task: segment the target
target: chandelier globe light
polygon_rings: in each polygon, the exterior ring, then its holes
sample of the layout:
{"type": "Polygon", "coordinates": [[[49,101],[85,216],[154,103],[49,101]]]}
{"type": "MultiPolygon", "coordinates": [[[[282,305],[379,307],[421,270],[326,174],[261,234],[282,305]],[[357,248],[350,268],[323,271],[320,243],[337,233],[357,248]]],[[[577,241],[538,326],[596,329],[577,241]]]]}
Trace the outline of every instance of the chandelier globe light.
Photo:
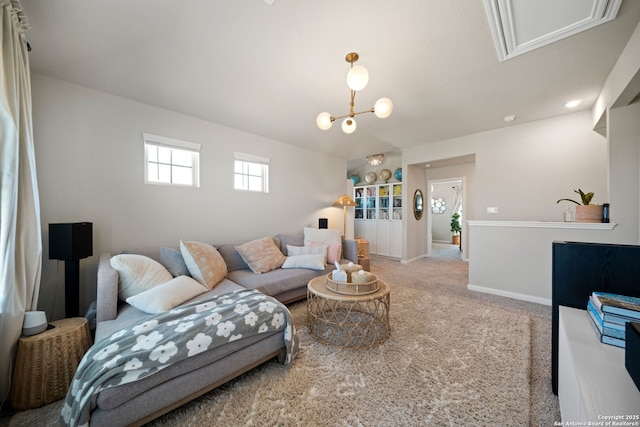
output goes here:
{"type": "Polygon", "coordinates": [[[342,129],[345,133],[350,134],[354,132],[356,128],[356,123],[353,116],[366,113],[373,113],[379,118],[386,118],[390,116],[393,110],[393,104],[389,98],[381,98],[375,103],[373,108],[358,112],[354,112],[354,103],[356,92],[365,88],[369,79],[369,74],[365,67],[353,65],[359,58],[359,54],[352,52],[346,55],[345,59],[350,65],[350,69],[347,75],[347,83],[350,89],[350,106],[349,113],[341,116],[335,117],[327,112],[323,112],[318,115],[316,119],[317,126],[322,130],[329,130],[336,119],[345,119],[342,123],[342,129]]]}
{"type": "Polygon", "coordinates": [[[365,67],[361,66],[356,66],[351,68],[347,75],[347,81],[348,87],[352,90],[357,91],[361,90],[365,88],[369,80],[369,76],[368,72],[365,67]]]}
{"type": "Polygon", "coordinates": [[[386,118],[390,116],[393,110],[393,105],[392,101],[388,98],[381,98],[377,100],[374,106],[374,114],[379,118],[386,118]]]}
{"type": "Polygon", "coordinates": [[[357,126],[355,121],[356,120],[350,117],[348,117],[343,121],[342,125],[342,129],[346,134],[350,134],[354,132],[355,131],[357,126]]]}
{"type": "Polygon", "coordinates": [[[318,115],[316,121],[317,125],[320,129],[325,130],[329,129],[332,125],[333,120],[332,119],[331,115],[327,112],[323,112],[318,115]]]}

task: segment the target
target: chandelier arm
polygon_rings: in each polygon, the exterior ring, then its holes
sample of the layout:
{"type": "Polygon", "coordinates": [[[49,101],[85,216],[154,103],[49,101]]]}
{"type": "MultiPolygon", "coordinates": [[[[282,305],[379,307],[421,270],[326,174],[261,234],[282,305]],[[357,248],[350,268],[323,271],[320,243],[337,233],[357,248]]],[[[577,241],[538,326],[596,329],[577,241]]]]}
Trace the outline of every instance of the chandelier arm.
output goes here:
{"type": "Polygon", "coordinates": [[[368,113],[372,113],[374,112],[374,108],[370,108],[370,109],[354,113],[352,113],[352,116],[368,113]]]}
{"type": "Polygon", "coordinates": [[[349,114],[352,118],[355,114],[354,113],[354,102],[356,91],[352,90],[350,92],[350,107],[349,114]]]}
{"type": "Polygon", "coordinates": [[[335,116],[337,117],[331,116],[331,120],[333,123],[333,121],[348,117],[353,117],[356,115],[358,115],[368,113],[372,113],[374,112],[374,108],[370,108],[370,109],[358,112],[351,113],[340,116],[335,116]]]}

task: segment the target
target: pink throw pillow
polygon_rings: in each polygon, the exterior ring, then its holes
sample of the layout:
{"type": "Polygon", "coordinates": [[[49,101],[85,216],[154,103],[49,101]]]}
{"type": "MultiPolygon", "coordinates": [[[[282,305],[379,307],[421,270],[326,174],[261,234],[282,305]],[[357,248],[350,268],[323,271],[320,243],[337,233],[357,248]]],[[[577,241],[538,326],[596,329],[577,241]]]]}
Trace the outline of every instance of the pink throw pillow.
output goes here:
{"type": "MultiPolygon", "coordinates": [[[[327,263],[333,265],[337,261],[339,262],[341,258],[341,245],[342,244],[338,243],[328,245],[327,252],[327,263]]],[[[313,246],[326,245],[326,243],[318,242],[308,242],[308,246],[313,246]]]]}

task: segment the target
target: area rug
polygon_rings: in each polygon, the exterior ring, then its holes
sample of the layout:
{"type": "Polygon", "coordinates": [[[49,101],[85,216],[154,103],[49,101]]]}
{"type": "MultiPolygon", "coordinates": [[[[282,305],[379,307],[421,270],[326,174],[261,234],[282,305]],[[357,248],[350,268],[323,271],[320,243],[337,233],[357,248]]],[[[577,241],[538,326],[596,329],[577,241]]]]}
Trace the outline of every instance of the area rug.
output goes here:
{"type": "MultiPolygon", "coordinates": [[[[152,422],[156,426],[196,425],[237,426],[323,426],[530,425],[530,321],[527,316],[510,313],[480,304],[396,285],[391,287],[391,337],[384,343],[372,349],[363,350],[343,349],[318,343],[308,334],[306,326],[306,302],[299,302],[290,306],[299,334],[301,351],[293,366],[287,367],[271,361],[152,422]]],[[[34,418],[26,412],[16,414],[11,420],[11,426],[30,425],[34,418]]],[[[51,414],[55,413],[55,404],[45,409],[51,414]]]]}
{"type": "Polygon", "coordinates": [[[384,344],[369,350],[346,350],[317,343],[308,333],[306,327],[306,306],[304,302],[295,304],[291,308],[301,338],[301,354],[290,369],[271,362],[157,420],[153,425],[210,425],[239,426],[270,425],[339,426],[510,425],[529,425],[530,324],[529,317],[505,313],[492,308],[395,285],[391,291],[391,336],[384,344]]]}

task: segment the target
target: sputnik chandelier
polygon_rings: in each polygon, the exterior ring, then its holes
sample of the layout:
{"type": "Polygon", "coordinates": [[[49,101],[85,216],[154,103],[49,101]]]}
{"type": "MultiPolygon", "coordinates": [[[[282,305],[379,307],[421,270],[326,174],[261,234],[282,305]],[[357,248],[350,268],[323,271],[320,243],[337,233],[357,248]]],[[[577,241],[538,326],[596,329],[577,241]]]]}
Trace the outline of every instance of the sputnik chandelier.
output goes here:
{"type": "Polygon", "coordinates": [[[357,53],[353,52],[346,55],[345,59],[350,65],[350,69],[347,75],[347,83],[350,89],[350,106],[349,113],[338,117],[333,116],[327,112],[320,113],[317,117],[316,123],[320,129],[325,130],[330,128],[335,120],[341,119],[345,119],[342,123],[342,129],[345,133],[350,134],[354,132],[356,128],[356,123],[354,117],[356,115],[373,112],[378,118],[387,118],[392,112],[393,108],[393,104],[389,98],[381,98],[377,100],[373,108],[358,112],[354,112],[354,100],[357,91],[364,89],[368,82],[369,77],[368,72],[365,67],[353,65],[359,58],[357,53]]]}

